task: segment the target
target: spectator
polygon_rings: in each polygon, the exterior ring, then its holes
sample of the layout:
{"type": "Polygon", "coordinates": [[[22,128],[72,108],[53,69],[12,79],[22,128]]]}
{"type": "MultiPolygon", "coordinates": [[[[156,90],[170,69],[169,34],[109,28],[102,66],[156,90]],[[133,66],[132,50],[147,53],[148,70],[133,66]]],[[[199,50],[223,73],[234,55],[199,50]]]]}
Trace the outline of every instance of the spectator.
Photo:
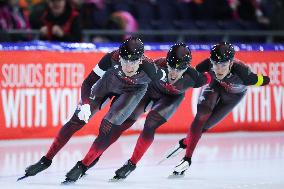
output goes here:
{"type": "Polygon", "coordinates": [[[260,5],[264,15],[269,19],[269,23],[271,27],[271,29],[282,30],[284,30],[284,24],[283,20],[284,14],[284,1],[282,0],[274,0],[272,4],[271,1],[272,0],[261,0],[260,5]]]}
{"type": "Polygon", "coordinates": [[[234,17],[236,19],[240,19],[246,21],[256,21],[264,24],[268,24],[269,22],[269,20],[264,16],[261,5],[261,0],[228,0],[229,3],[231,8],[232,8],[234,17]]]}
{"type": "Polygon", "coordinates": [[[28,18],[30,14],[30,11],[33,5],[37,4],[45,0],[18,0],[18,4],[19,6],[23,11],[24,15],[28,18]]]}
{"type": "MultiPolygon", "coordinates": [[[[82,27],[85,29],[103,29],[106,25],[110,14],[111,14],[106,3],[105,4],[104,0],[84,0],[86,1],[80,3],[80,11],[82,27]]],[[[74,1],[79,1],[77,0],[71,0],[74,1]]]]}
{"type": "Polygon", "coordinates": [[[205,19],[221,20],[225,20],[233,18],[232,17],[232,10],[227,0],[213,0],[215,1],[209,0],[204,0],[204,10],[203,14],[205,15],[205,19]]]}
{"type": "MultiPolygon", "coordinates": [[[[30,28],[29,25],[28,19],[24,16],[23,11],[18,5],[17,2],[17,0],[10,0],[6,1],[0,1],[0,29],[4,31],[10,30],[13,29],[18,29],[25,30],[30,28]]],[[[8,34],[3,40],[5,40],[10,41],[10,40],[14,41],[25,40],[27,39],[27,37],[23,35],[15,35],[11,37],[8,37],[8,34]]]]}
{"type": "Polygon", "coordinates": [[[82,37],[80,24],[79,13],[75,9],[71,7],[67,0],[47,0],[47,4],[42,4],[39,9],[43,9],[44,10],[42,14],[38,10],[37,13],[31,14],[31,18],[30,18],[32,25],[34,29],[40,29],[41,39],[44,40],[54,41],[75,42],[80,42],[82,37]]]}
{"type": "MultiPolygon", "coordinates": [[[[284,4],[283,0],[276,0],[275,6],[273,8],[273,14],[271,16],[271,22],[270,24],[272,29],[275,30],[284,30],[284,24],[283,20],[284,14],[284,4]]],[[[274,41],[280,42],[284,42],[284,36],[274,37],[274,41]]]]}
{"type": "MultiPolygon", "coordinates": [[[[112,30],[123,30],[126,32],[136,32],[138,28],[138,24],[136,20],[129,12],[123,11],[117,11],[113,13],[112,13],[110,17],[106,28],[112,30]]],[[[118,36],[109,36],[108,38],[112,41],[121,41],[130,37],[130,34],[124,34],[126,35],[118,36]]]]}

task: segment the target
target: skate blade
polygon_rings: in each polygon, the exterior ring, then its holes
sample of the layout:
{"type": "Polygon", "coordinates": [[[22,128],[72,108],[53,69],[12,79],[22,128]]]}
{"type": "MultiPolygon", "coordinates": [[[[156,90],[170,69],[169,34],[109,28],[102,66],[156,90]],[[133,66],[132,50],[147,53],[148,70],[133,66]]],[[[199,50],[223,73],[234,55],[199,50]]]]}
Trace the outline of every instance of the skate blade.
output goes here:
{"type": "Polygon", "coordinates": [[[89,174],[84,174],[80,176],[79,179],[83,179],[89,174]]]}
{"type": "Polygon", "coordinates": [[[24,179],[30,176],[25,175],[21,177],[16,180],[19,181],[24,179]]]}
{"type": "Polygon", "coordinates": [[[173,150],[170,151],[172,152],[166,155],[165,156],[164,158],[157,163],[157,165],[159,165],[165,161],[169,159],[171,159],[175,157],[180,154],[183,150],[182,148],[177,148],[173,150]]]}
{"type": "Polygon", "coordinates": [[[120,182],[124,180],[124,178],[119,178],[115,176],[113,178],[109,179],[109,182],[120,182]]]}
{"type": "Polygon", "coordinates": [[[75,181],[67,180],[66,180],[62,182],[61,181],[61,185],[71,185],[75,183],[75,181]]]}
{"type": "Polygon", "coordinates": [[[166,158],[161,160],[156,164],[158,165],[162,164],[162,163],[168,159],[169,158],[166,158]]]}
{"type": "Polygon", "coordinates": [[[174,174],[174,173],[170,175],[169,174],[168,179],[175,179],[182,178],[186,175],[182,174],[174,174]]]}

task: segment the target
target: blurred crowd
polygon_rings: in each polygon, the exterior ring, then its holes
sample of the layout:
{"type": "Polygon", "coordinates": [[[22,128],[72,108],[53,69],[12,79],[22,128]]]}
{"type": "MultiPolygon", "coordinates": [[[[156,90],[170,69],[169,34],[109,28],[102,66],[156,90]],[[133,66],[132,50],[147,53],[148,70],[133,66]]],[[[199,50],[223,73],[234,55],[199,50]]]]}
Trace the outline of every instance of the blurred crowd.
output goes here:
{"type": "MultiPolygon", "coordinates": [[[[0,0],[0,41],[25,41],[32,40],[34,36],[25,34],[10,35],[6,32],[12,29],[21,30],[40,30],[40,40],[75,42],[79,42],[83,40],[82,31],[87,29],[94,30],[106,29],[107,30],[122,30],[130,32],[134,32],[138,30],[191,30],[265,30],[284,30],[284,23],[281,18],[284,18],[284,0],[0,0]]],[[[92,42],[113,41],[120,41],[129,36],[126,35],[95,35],[91,37],[92,42]]],[[[163,35],[161,36],[141,36],[144,41],[175,41],[177,36],[171,36],[163,35]]],[[[185,40],[202,40],[206,41],[214,40],[214,37],[210,38],[196,38],[192,37],[185,40]]],[[[235,38],[236,42],[243,39],[235,38]]]]}

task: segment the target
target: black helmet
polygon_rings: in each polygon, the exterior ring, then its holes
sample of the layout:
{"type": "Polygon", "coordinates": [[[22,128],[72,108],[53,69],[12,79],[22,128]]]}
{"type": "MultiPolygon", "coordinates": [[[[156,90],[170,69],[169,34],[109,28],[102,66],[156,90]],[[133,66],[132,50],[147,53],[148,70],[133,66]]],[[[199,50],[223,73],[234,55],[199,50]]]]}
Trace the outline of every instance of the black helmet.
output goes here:
{"type": "Polygon", "coordinates": [[[190,49],[185,45],[187,44],[181,43],[176,43],[178,44],[174,44],[170,49],[167,54],[167,62],[170,67],[175,69],[179,69],[181,70],[187,68],[191,62],[192,58],[190,49]]]}
{"type": "Polygon", "coordinates": [[[127,39],[120,45],[119,50],[119,54],[123,59],[132,61],[137,60],[143,56],[144,52],[144,45],[142,41],[139,38],[135,37],[131,37],[127,39]]]}
{"type": "Polygon", "coordinates": [[[233,60],[235,53],[235,51],[233,45],[229,43],[225,42],[222,42],[215,45],[211,48],[210,56],[210,60],[214,62],[219,63],[225,62],[233,60]]]}

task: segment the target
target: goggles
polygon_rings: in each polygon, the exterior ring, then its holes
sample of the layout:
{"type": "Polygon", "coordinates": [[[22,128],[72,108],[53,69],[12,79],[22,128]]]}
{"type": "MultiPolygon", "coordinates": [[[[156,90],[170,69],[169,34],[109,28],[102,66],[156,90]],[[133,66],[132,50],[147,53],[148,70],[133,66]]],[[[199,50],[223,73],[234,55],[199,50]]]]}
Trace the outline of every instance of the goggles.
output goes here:
{"type": "Polygon", "coordinates": [[[186,70],[188,68],[180,69],[173,68],[168,65],[167,68],[168,66],[168,71],[170,72],[174,71],[178,73],[180,73],[186,71],[186,70]]]}
{"type": "Polygon", "coordinates": [[[220,68],[228,66],[231,62],[230,60],[228,61],[223,62],[219,62],[213,61],[211,58],[210,61],[214,67],[219,67],[220,68]]]}
{"type": "Polygon", "coordinates": [[[140,58],[136,60],[132,61],[134,60],[126,60],[121,57],[120,58],[120,63],[124,65],[136,65],[141,63],[142,59],[143,58],[140,58]]]}

